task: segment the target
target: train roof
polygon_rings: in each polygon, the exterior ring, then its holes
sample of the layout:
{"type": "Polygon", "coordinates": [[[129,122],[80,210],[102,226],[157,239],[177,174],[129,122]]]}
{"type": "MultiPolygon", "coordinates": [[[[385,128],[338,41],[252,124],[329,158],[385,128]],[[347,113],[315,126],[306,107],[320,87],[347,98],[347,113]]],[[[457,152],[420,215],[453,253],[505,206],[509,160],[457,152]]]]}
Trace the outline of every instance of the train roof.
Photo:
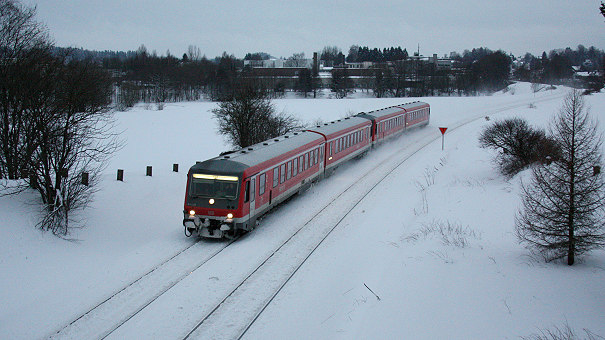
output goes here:
{"type": "Polygon", "coordinates": [[[198,162],[190,168],[193,171],[210,171],[227,174],[230,173],[240,173],[247,168],[255,166],[280,156],[311,143],[317,142],[318,143],[323,141],[323,136],[307,131],[296,131],[298,132],[289,133],[236,151],[213,158],[203,162],[198,162]]]}
{"type": "Polygon", "coordinates": [[[399,112],[403,110],[409,111],[429,106],[427,103],[418,101],[407,103],[404,104],[397,105],[373,111],[360,113],[360,115],[369,115],[378,118],[391,115],[395,113],[399,112]]]}
{"type": "Polygon", "coordinates": [[[364,124],[365,123],[369,124],[369,120],[363,118],[352,116],[354,117],[349,117],[330,122],[331,123],[325,123],[309,129],[309,130],[317,132],[327,136],[330,136],[335,133],[364,124]]]}

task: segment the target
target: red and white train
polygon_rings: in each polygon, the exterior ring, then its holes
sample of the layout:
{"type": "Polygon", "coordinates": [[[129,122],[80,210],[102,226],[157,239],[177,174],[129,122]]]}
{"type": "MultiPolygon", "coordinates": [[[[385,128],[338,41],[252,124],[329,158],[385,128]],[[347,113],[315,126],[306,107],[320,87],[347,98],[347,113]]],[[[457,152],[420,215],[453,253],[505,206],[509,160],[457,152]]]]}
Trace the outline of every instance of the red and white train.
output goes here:
{"type": "Polygon", "coordinates": [[[428,124],[430,116],[430,105],[423,102],[413,102],[364,113],[331,122],[298,132],[291,133],[247,147],[232,153],[196,163],[189,170],[185,199],[183,223],[187,237],[191,235],[214,238],[232,238],[243,232],[251,230],[255,227],[259,218],[271,209],[296,193],[306,190],[311,184],[328,175],[340,164],[366,152],[375,145],[395,136],[408,129],[428,124]]]}

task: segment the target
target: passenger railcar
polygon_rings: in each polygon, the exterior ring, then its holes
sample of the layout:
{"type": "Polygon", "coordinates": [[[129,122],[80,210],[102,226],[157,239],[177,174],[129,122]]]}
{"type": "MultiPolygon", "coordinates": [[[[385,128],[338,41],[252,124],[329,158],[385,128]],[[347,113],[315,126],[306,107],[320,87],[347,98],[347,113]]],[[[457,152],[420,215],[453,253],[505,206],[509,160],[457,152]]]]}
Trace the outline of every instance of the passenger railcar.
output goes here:
{"type": "Polygon", "coordinates": [[[199,162],[190,168],[186,192],[184,225],[187,234],[194,233],[204,237],[233,237],[241,231],[248,231],[254,227],[259,216],[300,190],[304,190],[311,182],[317,179],[323,167],[324,138],[320,134],[305,131],[289,134],[242,149],[236,152],[199,162]]]}
{"type": "Polygon", "coordinates": [[[309,130],[320,135],[325,139],[326,145],[325,157],[326,155],[324,173],[329,174],[336,167],[340,164],[360,155],[368,151],[371,145],[371,133],[370,135],[371,122],[365,118],[353,116],[321,125],[319,125],[309,130]]]}
{"type": "Polygon", "coordinates": [[[430,116],[430,105],[422,102],[413,102],[357,115],[317,126],[310,129],[288,134],[224,155],[201,162],[197,162],[189,169],[185,196],[183,225],[187,236],[193,235],[213,238],[234,237],[243,232],[251,230],[255,227],[259,218],[269,210],[293,195],[308,188],[310,184],[329,174],[340,164],[365,153],[372,147],[409,129],[428,124],[430,116]]]}

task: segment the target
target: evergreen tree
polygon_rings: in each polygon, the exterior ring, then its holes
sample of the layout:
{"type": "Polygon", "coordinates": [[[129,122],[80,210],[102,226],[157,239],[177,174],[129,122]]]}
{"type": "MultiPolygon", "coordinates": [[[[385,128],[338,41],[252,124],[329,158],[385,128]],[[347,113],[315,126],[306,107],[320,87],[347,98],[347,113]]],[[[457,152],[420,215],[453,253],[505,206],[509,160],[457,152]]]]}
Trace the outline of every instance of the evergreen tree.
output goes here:
{"type": "Polygon", "coordinates": [[[534,167],[531,184],[522,186],[523,208],[516,221],[516,233],[520,241],[526,244],[529,248],[539,251],[548,261],[567,257],[568,266],[574,264],[576,256],[605,245],[605,183],[600,172],[602,136],[598,133],[596,122],[592,121],[584,106],[583,98],[578,90],[574,90],[566,97],[562,108],[551,127],[552,138],[559,144],[560,154],[552,163],[534,167]]]}

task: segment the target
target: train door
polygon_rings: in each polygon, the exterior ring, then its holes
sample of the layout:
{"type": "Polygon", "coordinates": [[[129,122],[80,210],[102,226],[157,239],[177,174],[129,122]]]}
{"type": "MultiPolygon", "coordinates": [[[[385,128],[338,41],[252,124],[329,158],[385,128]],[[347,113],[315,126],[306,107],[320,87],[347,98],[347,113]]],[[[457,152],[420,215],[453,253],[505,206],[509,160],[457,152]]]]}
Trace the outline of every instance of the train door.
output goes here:
{"type": "Polygon", "coordinates": [[[319,164],[320,172],[323,173],[324,167],[325,154],[324,153],[326,144],[322,144],[319,149],[319,154],[318,156],[319,160],[319,164]]]}
{"type": "Polygon", "coordinates": [[[250,216],[250,221],[249,225],[253,227],[254,227],[254,222],[253,220],[255,215],[256,205],[256,201],[255,196],[256,198],[256,193],[255,176],[252,176],[249,182],[250,202],[250,213],[249,218],[250,216]]]}

